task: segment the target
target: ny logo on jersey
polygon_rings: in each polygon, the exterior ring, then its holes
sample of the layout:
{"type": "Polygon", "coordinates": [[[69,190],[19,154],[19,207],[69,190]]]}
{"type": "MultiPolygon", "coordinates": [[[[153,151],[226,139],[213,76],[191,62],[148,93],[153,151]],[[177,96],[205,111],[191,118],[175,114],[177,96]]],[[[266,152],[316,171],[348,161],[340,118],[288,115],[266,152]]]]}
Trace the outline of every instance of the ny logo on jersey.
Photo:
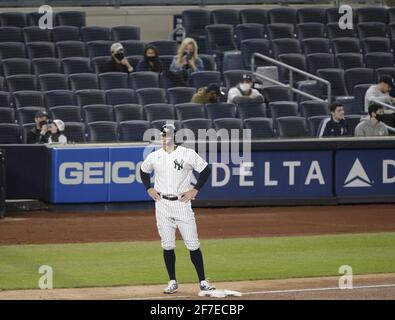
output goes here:
{"type": "Polygon", "coordinates": [[[179,161],[176,159],[174,161],[174,169],[180,170],[183,169],[184,160],[181,160],[181,162],[177,162],[179,161]]]}

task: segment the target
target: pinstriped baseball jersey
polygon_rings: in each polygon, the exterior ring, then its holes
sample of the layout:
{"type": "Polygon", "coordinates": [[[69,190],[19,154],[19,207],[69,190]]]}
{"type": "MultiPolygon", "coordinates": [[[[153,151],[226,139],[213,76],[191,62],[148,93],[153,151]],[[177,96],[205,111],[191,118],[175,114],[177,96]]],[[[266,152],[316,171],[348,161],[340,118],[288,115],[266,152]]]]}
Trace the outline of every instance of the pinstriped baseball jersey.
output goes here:
{"type": "Polygon", "coordinates": [[[194,150],[180,146],[178,146],[175,150],[170,153],[167,152],[162,148],[148,155],[141,167],[142,171],[149,173],[154,172],[154,189],[163,194],[167,194],[178,195],[191,189],[191,182],[194,169],[199,173],[207,166],[207,162],[197,154],[194,150]]]}

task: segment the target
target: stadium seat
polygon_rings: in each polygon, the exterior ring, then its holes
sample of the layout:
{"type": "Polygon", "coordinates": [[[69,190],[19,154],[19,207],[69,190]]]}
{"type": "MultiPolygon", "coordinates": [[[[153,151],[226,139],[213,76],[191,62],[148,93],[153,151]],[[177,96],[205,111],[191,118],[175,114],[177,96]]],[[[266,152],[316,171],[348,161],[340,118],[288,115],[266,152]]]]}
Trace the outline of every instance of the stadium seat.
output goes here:
{"type": "Polygon", "coordinates": [[[75,96],[73,91],[65,90],[54,90],[52,91],[48,91],[44,93],[44,97],[46,108],[49,109],[53,107],[67,105],[75,105],[76,101],[75,96]]]}
{"type": "Polygon", "coordinates": [[[86,42],[99,41],[109,41],[110,39],[110,30],[108,27],[96,26],[85,26],[87,27],[82,27],[80,28],[81,36],[82,41],[86,42]]]}
{"type": "Polygon", "coordinates": [[[117,89],[122,88],[128,88],[128,74],[121,72],[109,72],[107,73],[103,73],[98,75],[100,89],[105,90],[117,89]]]}
{"type": "Polygon", "coordinates": [[[41,91],[62,90],[69,90],[69,87],[67,75],[58,73],[60,74],[47,74],[39,75],[38,78],[39,83],[41,91]]]}
{"type": "Polygon", "coordinates": [[[346,115],[345,118],[347,122],[349,130],[353,134],[355,131],[356,126],[360,123],[362,116],[360,115],[346,115]]]}
{"type": "Polygon", "coordinates": [[[330,82],[332,90],[332,95],[336,97],[339,96],[347,96],[348,94],[346,88],[344,76],[344,70],[342,69],[333,68],[331,69],[321,69],[317,71],[318,76],[330,82]]]}
{"type": "MultiPolygon", "coordinates": [[[[305,55],[296,53],[291,53],[287,54],[282,54],[278,56],[278,60],[281,62],[303,71],[307,71],[306,60],[305,55]]],[[[280,79],[284,82],[288,82],[289,80],[289,70],[284,68],[280,67],[280,79]]],[[[294,82],[306,80],[307,79],[306,77],[302,75],[297,73],[293,73],[293,78],[294,82]]]]}
{"type": "Polygon", "coordinates": [[[190,102],[192,98],[196,91],[195,88],[187,87],[175,87],[173,88],[169,88],[167,91],[168,101],[169,103],[174,105],[182,103],[186,103],[190,102]]]}
{"type": "Polygon", "coordinates": [[[127,40],[140,40],[140,27],[136,26],[117,26],[111,28],[111,39],[115,42],[116,42],[127,40]]]}
{"type": "Polygon", "coordinates": [[[63,68],[64,73],[68,74],[83,73],[93,73],[93,70],[90,59],[85,57],[71,57],[69,58],[65,58],[61,60],[63,68]]]}
{"type": "Polygon", "coordinates": [[[359,53],[342,53],[336,55],[337,64],[338,68],[344,69],[345,70],[353,68],[363,68],[364,66],[363,55],[359,53]]]}
{"type": "Polygon", "coordinates": [[[330,47],[330,43],[328,39],[324,38],[308,38],[310,39],[306,39],[302,40],[302,45],[303,51],[305,55],[315,53],[327,53],[331,52],[330,47]]]}
{"type": "Polygon", "coordinates": [[[363,51],[366,53],[377,52],[390,52],[391,48],[391,44],[390,39],[381,37],[370,37],[372,38],[367,38],[362,40],[363,51]]]}
{"type": "Polygon", "coordinates": [[[32,72],[31,67],[31,63],[29,59],[21,58],[10,58],[2,61],[3,73],[5,77],[21,74],[31,74],[32,72]]]}
{"type": "Polygon", "coordinates": [[[387,9],[383,7],[367,7],[363,8],[357,8],[355,12],[358,23],[369,22],[379,22],[387,24],[388,20],[387,9]]]}
{"type": "Polygon", "coordinates": [[[35,76],[26,74],[27,75],[19,74],[18,75],[14,75],[7,77],[6,76],[7,86],[10,92],[20,91],[25,90],[37,90],[37,85],[36,78],[35,76]]]}
{"type": "Polygon", "coordinates": [[[202,59],[203,63],[205,72],[206,71],[216,71],[217,68],[216,67],[214,57],[213,55],[205,54],[199,54],[199,57],[202,59]]]}
{"type": "Polygon", "coordinates": [[[31,59],[49,57],[56,57],[54,44],[51,42],[33,42],[31,43],[27,43],[26,45],[28,56],[31,59]]]}
{"type": "MultiPolygon", "coordinates": [[[[338,23],[340,19],[344,14],[340,13],[339,12],[339,8],[337,7],[326,8],[326,15],[327,23],[338,23]]],[[[355,11],[353,11],[353,19],[355,15],[355,11]]],[[[356,18],[352,20],[356,22],[356,18]]]]}
{"type": "MultiPolygon", "coordinates": [[[[3,91],[7,90],[6,89],[5,85],[5,81],[4,77],[0,76],[0,92],[3,91]]],[[[0,66],[1,68],[1,64],[0,66]]]]}
{"type": "Polygon", "coordinates": [[[199,135],[200,136],[200,138],[203,133],[205,137],[205,132],[201,132],[207,130],[212,129],[212,120],[208,119],[202,119],[196,118],[198,119],[191,119],[182,121],[182,125],[184,129],[190,130],[193,134],[193,137],[197,140],[199,139],[199,135]]]}
{"type": "Polygon", "coordinates": [[[334,55],[329,53],[313,53],[315,54],[310,54],[306,56],[306,60],[307,68],[309,73],[316,74],[319,69],[335,68],[335,62],[334,55]]]}
{"type": "Polygon", "coordinates": [[[373,53],[368,53],[365,55],[365,59],[366,67],[369,68],[376,69],[386,67],[393,67],[394,65],[394,58],[392,53],[386,52],[371,52],[373,53]]]}
{"type": "Polygon", "coordinates": [[[144,120],[144,115],[143,108],[141,105],[135,104],[122,104],[114,106],[115,119],[117,123],[124,122],[122,121],[139,120],[144,120]]]}
{"type": "Polygon", "coordinates": [[[70,86],[71,90],[78,91],[76,90],[93,89],[99,89],[99,85],[97,76],[96,74],[88,73],[77,73],[69,76],[70,86]]]}
{"type": "Polygon", "coordinates": [[[353,110],[350,110],[353,112],[348,112],[345,114],[363,114],[365,113],[364,108],[365,110],[365,96],[366,92],[372,84],[359,84],[354,87],[353,94],[355,98],[354,106],[353,110]]]}
{"type": "Polygon", "coordinates": [[[282,23],[277,23],[275,24],[269,24],[267,27],[268,32],[268,36],[270,40],[280,39],[287,38],[294,38],[295,33],[294,26],[290,24],[282,23]]]}
{"type": "Polygon", "coordinates": [[[15,110],[11,108],[5,107],[0,107],[0,124],[5,123],[15,123],[15,110]]]}
{"type": "Polygon", "coordinates": [[[72,26],[58,26],[53,28],[52,33],[52,38],[55,43],[63,41],[80,41],[80,32],[78,27],[72,26]]]}
{"type": "Polygon", "coordinates": [[[85,26],[86,24],[86,13],[82,11],[62,11],[56,14],[56,21],[58,26],[72,26],[80,28],[85,26]]]}
{"type": "Polygon", "coordinates": [[[266,107],[264,103],[254,102],[245,102],[237,104],[237,113],[238,117],[244,120],[246,119],[255,118],[261,118],[266,117],[266,107]]]}
{"type": "Polygon", "coordinates": [[[150,124],[148,121],[142,120],[130,120],[128,121],[123,121],[119,123],[119,138],[121,142],[139,142],[144,141],[144,134],[149,128],[150,130],[150,124]]]}
{"type": "Polygon", "coordinates": [[[264,26],[261,24],[254,23],[250,23],[248,24],[240,24],[236,26],[235,31],[238,47],[240,47],[240,45],[243,40],[254,39],[264,39],[265,37],[265,33],[264,26]]]}
{"type": "Polygon", "coordinates": [[[377,79],[384,75],[389,75],[394,78],[395,78],[395,67],[387,67],[383,68],[379,68],[375,70],[377,75],[377,79]]]}
{"type": "Polygon", "coordinates": [[[27,27],[27,17],[26,13],[18,12],[2,12],[0,16],[1,24],[1,25],[6,26],[22,28],[27,27]]]}
{"type": "Polygon", "coordinates": [[[38,12],[31,12],[27,14],[27,22],[28,26],[37,26],[39,25],[39,21],[44,14],[42,14],[38,12]]]}
{"type": "Polygon", "coordinates": [[[321,127],[321,122],[322,124],[323,120],[328,118],[328,115],[317,115],[319,116],[314,116],[307,118],[310,132],[312,137],[316,137],[319,136],[319,132],[321,127]]]}
{"type": "Polygon", "coordinates": [[[35,123],[28,123],[20,126],[22,138],[22,142],[23,144],[27,144],[27,136],[30,130],[35,127],[35,123]]]}
{"type": "Polygon", "coordinates": [[[16,144],[21,143],[21,136],[20,127],[18,124],[4,123],[0,123],[0,144],[16,144]]]}
{"type": "Polygon", "coordinates": [[[273,120],[270,118],[265,118],[262,117],[258,118],[252,118],[246,119],[244,120],[244,124],[245,128],[250,130],[251,134],[251,136],[250,134],[252,140],[258,140],[274,138],[276,135],[273,126],[273,120]]]}
{"type": "MultiPolygon", "coordinates": [[[[268,40],[264,39],[249,39],[241,42],[241,51],[244,68],[251,71],[251,58],[254,53],[258,53],[264,55],[269,56],[271,55],[270,50],[270,44],[268,40]]],[[[261,59],[256,59],[255,63],[258,66],[267,66],[269,63],[261,59]]]]}
{"type": "Polygon", "coordinates": [[[24,42],[23,33],[22,34],[22,29],[18,27],[2,26],[1,28],[0,26],[0,43],[5,42],[24,42]]]}
{"type": "Polygon", "coordinates": [[[297,116],[298,112],[298,107],[297,102],[289,101],[279,101],[275,102],[270,102],[269,105],[270,113],[274,121],[277,118],[282,117],[293,116],[297,116]]]}
{"type": "Polygon", "coordinates": [[[111,54],[111,46],[113,43],[112,41],[104,40],[97,40],[95,41],[87,42],[87,48],[89,57],[91,58],[103,56],[108,56],[108,58],[111,54]]]}
{"type": "Polygon", "coordinates": [[[363,22],[365,23],[360,23],[357,25],[358,35],[360,39],[364,39],[370,37],[386,37],[387,35],[386,28],[387,30],[386,24],[379,22],[363,22]]]}
{"type": "Polygon", "coordinates": [[[125,40],[120,42],[123,45],[125,54],[127,56],[142,56],[144,53],[146,45],[143,41],[137,40],[125,40]]]}
{"type": "Polygon", "coordinates": [[[217,71],[203,71],[201,72],[197,72],[192,74],[190,78],[191,84],[192,86],[196,88],[200,88],[206,86],[211,83],[215,83],[220,84],[221,82],[221,73],[217,71]]]}
{"type": "Polygon", "coordinates": [[[88,124],[92,122],[101,121],[114,121],[114,116],[113,107],[109,105],[101,105],[97,104],[99,105],[86,105],[82,107],[83,113],[83,117],[86,124],[88,124]]]}
{"type": "Polygon", "coordinates": [[[25,107],[17,109],[17,119],[19,124],[21,125],[29,123],[34,123],[35,116],[37,112],[41,111],[45,111],[45,108],[37,107],[25,107]]]}
{"type": "Polygon", "coordinates": [[[325,28],[324,24],[320,23],[299,23],[297,26],[297,34],[299,39],[320,38],[324,38],[325,36],[325,28]]]}
{"type": "MultiPolygon", "coordinates": [[[[159,58],[161,63],[162,69],[162,75],[167,73],[167,71],[169,71],[171,65],[174,57],[173,55],[161,55],[159,58]]],[[[201,58],[200,54],[199,57],[201,58]]],[[[142,57],[143,56],[139,57],[142,58],[142,57]]],[[[204,66],[205,68],[205,65],[204,66]]]]}
{"type": "Polygon", "coordinates": [[[223,55],[227,51],[233,51],[238,50],[234,39],[233,32],[233,26],[230,25],[218,24],[215,25],[209,25],[205,27],[206,31],[206,43],[208,51],[211,54],[223,55]]]}
{"type": "Polygon", "coordinates": [[[43,94],[39,91],[18,91],[13,93],[14,100],[16,109],[17,108],[30,107],[44,107],[44,101],[43,94]]]}
{"type": "Polygon", "coordinates": [[[14,108],[14,107],[11,101],[11,94],[8,92],[0,91],[0,107],[3,108],[14,108]]]}
{"type": "Polygon", "coordinates": [[[62,70],[60,60],[56,58],[38,58],[32,60],[32,64],[34,73],[38,76],[38,75],[52,73],[62,73],[62,70]]]}
{"type": "Polygon", "coordinates": [[[376,82],[375,73],[373,69],[365,68],[353,68],[355,69],[350,69],[345,72],[345,80],[347,89],[350,95],[354,95],[354,88],[356,85],[363,84],[373,84],[376,82]]]}
{"type": "Polygon", "coordinates": [[[205,9],[190,9],[182,11],[182,22],[186,32],[186,36],[191,37],[195,39],[199,39],[199,37],[205,37],[205,27],[211,23],[210,11],[205,9]]]}
{"type": "Polygon", "coordinates": [[[215,9],[211,11],[211,16],[213,24],[226,24],[231,25],[234,27],[240,23],[239,11],[235,9],[215,9]]]}
{"type": "Polygon", "coordinates": [[[113,106],[125,104],[136,104],[137,102],[137,98],[136,93],[134,90],[130,89],[118,88],[120,89],[114,89],[108,90],[105,92],[106,96],[106,103],[113,106]]]}
{"type": "Polygon", "coordinates": [[[160,88],[142,88],[137,90],[136,90],[138,101],[138,103],[144,106],[144,105],[153,104],[160,104],[160,103],[164,104],[167,102],[166,97],[166,93],[164,89],[160,88]]]}
{"type": "Polygon", "coordinates": [[[86,133],[85,124],[81,122],[66,122],[65,125],[65,130],[64,132],[67,138],[69,143],[85,143],[86,141],[86,133]]]}
{"type": "Polygon", "coordinates": [[[76,92],[77,101],[78,105],[83,106],[87,105],[100,104],[105,104],[105,92],[101,90],[91,89],[88,89],[84,90],[80,90],[76,92]]]}
{"type": "Polygon", "coordinates": [[[201,119],[206,118],[204,105],[193,103],[183,103],[175,105],[176,115],[177,113],[177,119],[181,121],[192,119],[201,118],[201,119]]]}
{"type": "MultiPolygon", "coordinates": [[[[2,60],[12,58],[26,58],[26,53],[25,46],[23,43],[15,42],[5,42],[1,43],[0,41],[0,57],[2,60]]],[[[1,30],[0,33],[1,35],[1,30]]]]}
{"type": "Polygon", "coordinates": [[[291,90],[285,87],[277,86],[269,86],[271,87],[267,87],[263,88],[262,92],[267,103],[271,102],[280,101],[293,101],[292,92],[291,90]]]}
{"type": "Polygon", "coordinates": [[[152,122],[158,120],[166,120],[175,119],[175,117],[174,106],[169,104],[161,103],[152,103],[154,104],[149,104],[144,106],[144,110],[146,117],[146,119],[150,122],[152,122]]]}
{"type": "Polygon", "coordinates": [[[355,37],[355,30],[353,29],[341,29],[340,30],[338,21],[336,22],[328,23],[326,27],[327,29],[327,34],[329,39],[346,38],[351,38],[355,37]]]}
{"type": "Polygon", "coordinates": [[[315,116],[328,115],[329,113],[328,103],[323,101],[310,100],[308,101],[304,101],[300,104],[301,116],[305,116],[303,117],[308,118],[315,116]]]}
{"type": "Polygon", "coordinates": [[[273,50],[273,54],[276,58],[277,57],[282,54],[293,53],[301,53],[301,49],[299,41],[296,39],[277,39],[272,41],[273,50]]]}
{"type": "Polygon", "coordinates": [[[103,56],[99,57],[95,57],[91,59],[88,58],[88,60],[90,60],[93,66],[94,70],[94,72],[98,74],[104,71],[111,72],[109,66],[108,68],[108,63],[110,59],[110,57],[106,56],[103,56]]]}
{"type": "Polygon", "coordinates": [[[105,142],[117,142],[118,140],[118,133],[117,124],[116,122],[104,121],[99,121],[95,122],[87,124],[88,140],[90,142],[98,142],[96,143],[105,142]]]}
{"type": "Polygon", "coordinates": [[[253,77],[253,75],[251,71],[243,70],[228,70],[230,71],[225,71],[223,74],[223,78],[225,83],[225,87],[228,89],[229,89],[235,86],[241,81],[244,74],[247,74],[253,77]]]}
{"type": "Polygon", "coordinates": [[[57,56],[61,59],[72,57],[86,57],[87,55],[86,49],[84,43],[80,41],[61,41],[56,43],[56,46],[57,56]]]}
{"type": "Polygon", "coordinates": [[[228,138],[231,140],[237,139],[235,140],[242,139],[243,137],[243,122],[241,119],[233,118],[223,118],[219,119],[216,119],[213,121],[215,130],[217,131],[219,135],[222,139],[226,138],[223,134],[224,131],[227,132],[228,138]]]}
{"type": "Polygon", "coordinates": [[[32,27],[27,27],[23,28],[24,39],[26,43],[33,42],[50,42],[52,37],[51,36],[51,30],[49,29],[41,29],[40,27],[36,26],[30,26],[32,27]]]}
{"type": "Polygon", "coordinates": [[[52,107],[50,110],[52,119],[60,119],[65,122],[81,122],[82,120],[81,109],[79,106],[66,105],[62,106],[52,107]]]}
{"type": "Polygon", "coordinates": [[[326,24],[326,11],[324,8],[306,7],[304,8],[299,8],[297,11],[298,22],[301,23],[315,23],[326,24]]]}
{"type": "Polygon", "coordinates": [[[159,87],[159,77],[157,73],[146,71],[148,72],[134,72],[129,75],[129,83],[131,88],[137,90],[137,89],[146,88],[155,88],[159,87]]]}
{"type": "Polygon", "coordinates": [[[267,10],[258,8],[250,8],[252,9],[246,8],[248,9],[241,9],[239,13],[240,15],[241,23],[245,24],[246,23],[255,23],[265,25],[269,24],[268,23],[268,19],[267,10]]]}
{"type": "Polygon", "coordinates": [[[297,22],[297,10],[293,8],[285,7],[276,7],[269,10],[268,9],[268,14],[269,20],[271,24],[276,23],[283,23],[294,24],[294,26],[297,22]]]}
{"type": "Polygon", "coordinates": [[[278,134],[280,138],[298,138],[309,137],[310,135],[309,127],[308,127],[306,119],[304,117],[291,116],[287,117],[283,117],[277,118],[276,122],[278,129],[278,134]]]}
{"type": "Polygon", "coordinates": [[[236,117],[236,108],[234,104],[227,103],[223,102],[219,102],[217,103],[211,103],[206,105],[206,109],[208,117],[209,118],[213,120],[215,119],[224,118],[232,118],[236,117]]]}
{"type": "Polygon", "coordinates": [[[390,7],[390,9],[389,7],[387,11],[388,13],[388,24],[394,23],[395,21],[395,9],[394,7],[390,7]]]}
{"type": "Polygon", "coordinates": [[[360,43],[358,39],[356,38],[337,38],[332,41],[335,55],[336,54],[341,53],[349,53],[351,52],[356,53],[360,53],[361,51],[360,43]]]}
{"type": "Polygon", "coordinates": [[[155,46],[157,49],[160,56],[165,55],[170,55],[175,56],[177,53],[177,42],[172,40],[160,40],[156,41],[153,41],[148,44],[155,46]]]}

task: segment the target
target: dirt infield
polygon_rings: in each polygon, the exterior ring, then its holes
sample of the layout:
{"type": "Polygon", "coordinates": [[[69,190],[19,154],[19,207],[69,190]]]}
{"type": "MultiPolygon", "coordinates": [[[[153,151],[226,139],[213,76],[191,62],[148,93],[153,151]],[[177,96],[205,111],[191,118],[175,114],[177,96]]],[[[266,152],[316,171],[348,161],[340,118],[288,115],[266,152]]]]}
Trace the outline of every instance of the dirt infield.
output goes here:
{"type": "MultiPolygon", "coordinates": [[[[244,208],[199,208],[195,209],[200,239],[242,237],[291,236],[347,233],[388,232],[395,231],[395,205],[355,205],[353,206],[268,207],[244,208]]],[[[86,213],[50,213],[46,212],[24,213],[15,213],[0,221],[0,245],[15,244],[70,243],[91,242],[115,242],[145,240],[159,240],[156,227],[153,209],[126,212],[86,213]]]]}

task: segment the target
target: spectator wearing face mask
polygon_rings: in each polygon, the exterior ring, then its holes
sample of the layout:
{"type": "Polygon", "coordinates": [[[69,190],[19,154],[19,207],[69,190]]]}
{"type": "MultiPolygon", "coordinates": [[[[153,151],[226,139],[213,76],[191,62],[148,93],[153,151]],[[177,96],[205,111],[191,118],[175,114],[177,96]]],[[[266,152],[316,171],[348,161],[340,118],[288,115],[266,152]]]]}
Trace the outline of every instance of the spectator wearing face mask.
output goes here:
{"type": "Polygon", "coordinates": [[[369,118],[366,119],[360,122],[355,129],[355,136],[361,136],[359,137],[370,136],[388,136],[389,134],[387,127],[382,123],[384,115],[384,110],[383,106],[373,103],[368,107],[369,118]]]}
{"type": "Polygon", "coordinates": [[[61,143],[63,144],[67,143],[67,138],[64,133],[65,127],[65,125],[63,121],[58,119],[56,119],[50,124],[49,129],[50,135],[48,139],[48,143],[61,143]]]}
{"type": "Polygon", "coordinates": [[[162,70],[162,66],[156,46],[148,45],[145,49],[143,58],[138,62],[137,67],[136,66],[137,71],[148,71],[160,73],[162,70]]]}
{"type": "Polygon", "coordinates": [[[111,47],[111,57],[108,61],[108,62],[101,65],[99,65],[99,73],[112,72],[121,72],[130,73],[134,71],[133,67],[125,56],[124,53],[124,49],[121,43],[114,43],[111,47]]]}
{"type": "Polygon", "coordinates": [[[205,87],[199,88],[197,92],[193,95],[191,102],[193,103],[204,104],[215,103],[219,102],[220,98],[223,94],[219,85],[214,83],[212,83],[205,87]]]}
{"type": "Polygon", "coordinates": [[[227,102],[236,104],[248,102],[252,101],[257,102],[262,102],[264,101],[263,97],[260,92],[252,87],[253,83],[252,76],[248,74],[243,74],[242,78],[238,84],[234,87],[229,90],[227,102]]]}

